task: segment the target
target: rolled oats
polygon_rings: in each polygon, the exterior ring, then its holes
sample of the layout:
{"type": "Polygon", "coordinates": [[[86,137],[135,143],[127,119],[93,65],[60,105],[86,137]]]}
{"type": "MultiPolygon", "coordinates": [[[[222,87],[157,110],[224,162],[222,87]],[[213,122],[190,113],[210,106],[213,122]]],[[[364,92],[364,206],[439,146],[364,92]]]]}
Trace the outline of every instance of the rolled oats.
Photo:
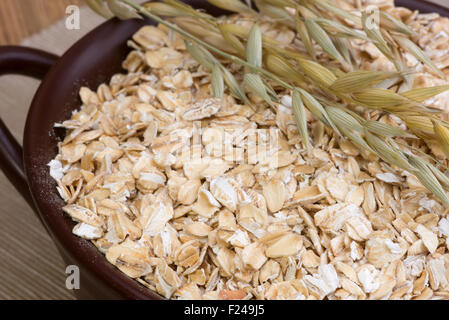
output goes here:
{"type": "MultiPolygon", "coordinates": [[[[66,203],[62,210],[77,222],[72,233],[93,242],[112,264],[150,289],[167,298],[194,299],[447,299],[449,295],[449,224],[446,210],[422,185],[414,176],[390,166],[338,136],[307,113],[307,121],[314,143],[310,155],[301,144],[291,107],[291,91],[278,92],[282,100],[273,108],[252,96],[257,109],[237,103],[232,96],[225,94],[222,99],[213,98],[209,74],[190,57],[181,38],[163,26],[144,26],[134,36],[130,44],[133,49],[122,65],[128,73],[115,75],[108,84],[102,84],[96,92],[84,87],[80,91],[82,106],[70,119],[55,125],[67,130],[66,137],[58,144],[59,154],[49,164],[50,175],[56,182],[56,189],[66,203]]],[[[382,3],[383,8],[417,31],[416,41],[447,75],[448,67],[449,20],[435,15],[420,14],[394,7],[391,1],[337,1],[338,5],[356,11],[362,5],[382,3]]],[[[363,69],[389,70],[395,67],[372,45],[361,40],[355,48],[354,55],[363,69]]],[[[289,46],[296,46],[293,32],[271,21],[260,26],[264,33],[289,46]]],[[[447,84],[421,67],[416,72],[415,87],[447,84]]],[[[362,114],[369,120],[376,119],[406,129],[400,119],[374,111],[362,114]]],[[[437,145],[415,145],[416,149],[433,155],[448,165],[437,145]]],[[[428,101],[442,110],[449,110],[447,93],[428,101]]],[[[246,27],[248,21],[230,17],[246,27]]],[[[229,69],[238,74],[239,69],[229,63],[229,69]]]]}

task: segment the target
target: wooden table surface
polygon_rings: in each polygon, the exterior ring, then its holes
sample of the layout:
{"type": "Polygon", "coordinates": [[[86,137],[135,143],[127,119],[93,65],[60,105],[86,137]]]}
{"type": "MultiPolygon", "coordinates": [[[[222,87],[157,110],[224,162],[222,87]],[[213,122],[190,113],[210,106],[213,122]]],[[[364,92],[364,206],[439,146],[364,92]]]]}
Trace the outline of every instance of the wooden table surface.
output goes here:
{"type": "Polygon", "coordinates": [[[47,27],[65,15],[66,7],[71,4],[80,5],[83,0],[0,0],[0,45],[13,44],[18,44],[27,37],[47,27]]]}

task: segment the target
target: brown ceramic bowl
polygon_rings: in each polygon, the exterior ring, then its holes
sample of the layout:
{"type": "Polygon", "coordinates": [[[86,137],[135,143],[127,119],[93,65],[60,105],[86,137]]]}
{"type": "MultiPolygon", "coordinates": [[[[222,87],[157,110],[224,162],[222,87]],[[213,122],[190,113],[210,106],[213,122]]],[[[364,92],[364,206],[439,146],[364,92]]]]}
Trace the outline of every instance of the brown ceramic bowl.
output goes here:
{"type": "MultiPolygon", "coordinates": [[[[72,234],[73,221],[62,212],[63,201],[57,193],[55,182],[50,176],[47,164],[57,154],[57,144],[63,133],[56,130],[53,125],[70,117],[72,111],[81,104],[77,94],[81,86],[95,88],[100,84],[109,80],[113,74],[121,71],[121,63],[129,51],[126,42],[140,27],[152,22],[136,20],[121,21],[114,19],[106,22],[88,34],[74,45],[61,57],[40,51],[21,47],[0,47],[0,74],[21,74],[41,79],[42,82],[33,100],[27,118],[24,135],[23,150],[0,119],[0,166],[8,178],[38,215],[55,242],[66,263],[80,266],[81,290],[74,290],[78,298],[89,299],[161,299],[159,295],[149,290],[124,274],[108,262],[95,246],[89,242],[72,234]]],[[[449,17],[449,10],[423,0],[397,0],[396,4],[425,12],[437,12],[449,17]]],[[[187,1],[188,2],[213,14],[225,13],[212,7],[202,0],[187,1]]]]}

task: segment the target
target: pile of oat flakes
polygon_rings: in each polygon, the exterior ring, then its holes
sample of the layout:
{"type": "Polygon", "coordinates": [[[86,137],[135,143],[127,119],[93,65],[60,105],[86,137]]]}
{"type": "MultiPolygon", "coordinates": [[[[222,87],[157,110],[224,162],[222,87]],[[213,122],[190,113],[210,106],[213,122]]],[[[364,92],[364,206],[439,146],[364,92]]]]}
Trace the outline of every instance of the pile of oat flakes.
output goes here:
{"type": "MultiPolygon", "coordinates": [[[[67,204],[63,210],[78,222],[73,231],[76,235],[91,240],[112,264],[131,277],[167,298],[203,299],[449,299],[449,223],[446,209],[413,176],[390,166],[341,139],[310,116],[308,120],[314,147],[309,156],[302,146],[291,109],[289,92],[281,92],[282,102],[275,110],[253,98],[257,112],[227,96],[222,100],[212,98],[209,73],[189,56],[180,37],[163,27],[146,26],[137,32],[129,43],[134,49],[123,64],[128,73],[115,75],[108,84],[102,84],[96,92],[82,87],[80,94],[83,106],[68,120],[56,125],[68,129],[57,156],[49,165],[61,196],[67,204]],[[263,135],[256,140],[248,140],[248,131],[275,129],[277,142],[274,148],[263,135]],[[267,146],[255,162],[245,161],[252,152],[266,142],[267,146]],[[242,155],[229,161],[229,153],[242,155]],[[224,144],[228,147],[219,152],[224,144]]],[[[442,69],[449,67],[449,20],[432,14],[420,15],[399,7],[390,11],[418,32],[420,44],[442,69]]],[[[387,70],[392,66],[372,45],[360,43],[358,49],[363,68],[387,70]]],[[[264,33],[286,43],[295,43],[294,33],[273,23],[260,26],[264,33]]],[[[365,112],[366,117],[402,126],[398,119],[376,112],[365,112]]],[[[441,84],[432,75],[420,69],[416,85],[441,84]]],[[[449,96],[441,95],[432,102],[449,111],[449,96]]],[[[436,145],[430,147],[436,157],[445,158],[436,145]]],[[[349,7],[353,1],[336,1],[343,7],[349,7]]],[[[239,67],[228,65],[236,73],[239,67]]],[[[426,146],[415,146],[429,152],[426,146]]]]}

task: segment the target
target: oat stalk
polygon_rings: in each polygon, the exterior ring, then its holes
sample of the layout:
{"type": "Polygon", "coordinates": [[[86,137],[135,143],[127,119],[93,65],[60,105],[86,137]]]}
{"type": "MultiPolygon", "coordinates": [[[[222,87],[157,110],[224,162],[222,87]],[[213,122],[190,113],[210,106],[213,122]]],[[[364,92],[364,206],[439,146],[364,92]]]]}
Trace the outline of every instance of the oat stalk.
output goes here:
{"type": "MultiPolygon", "coordinates": [[[[337,76],[330,70],[318,63],[286,50],[264,47],[268,52],[265,63],[270,71],[262,67],[263,38],[255,23],[248,34],[246,50],[246,60],[222,50],[187,31],[151,12],[144,7],[127,0],[106,0],[111,13],[123,19],[132,18],[142,15],[152,19],[179,34],[187,40],[186,45],[192,56],[212,72],[213,90],[216,96],[222,96],[224,88],[223,83],[227,85],[232,94],[244,102],[249,103],[245,93],[231,73],[212,56],[211,52],[250,70],[244,77],[244,83],[249,91],[263,99],[272,106],[277,94],[261,76],[293,92],[293,111],[304,146],[310,151],[309,140],[305,120],[304,107],[308,109],[317,119],[334,130],[337,134],[346,138],[362,149],[368,150],[387,162],[413,174],[437,197],[446,205],[449,205],[449,199],[444,190],[449,191],[448,178],[433,165],[414,155],[410,147],[402,151],[391,137],[409,137],[407,134],[393,127],[368,121],[349,109],[321,95],[315,96],[304,89],[304,80],[329,93],[350,104],[354,103],[374,109],[378,108],[398,115],[417,136],[426,140],[436,139],[443,144],[448,143],[447,132],[449,124],[430,114],[432,110],[424,106],[421,102],[439,92],[439,89],[410,91],[402,95],[386,89],[372,87],[367,89],[356,88],[355,92],[351,92],[349,84],[354,82],[352,76],[362,80],[370,86],[394,76],[402,76],[407,73],[390,74],[380,73],[362,74],[345,74],[335,69],[337,76]],[[293,67],[285,60],[285,56],[294,60],[304,74],[296,72],[293,67]]],[[[346,62],[341,54],[333,45],[333,41],[318,22],[313,19],[317,12],[309,7],[300,10],[305,19],[299,34],[306,38],[305,31],[309,32],[310,37],[320,44],[322,48],[337,60],[347,69],[351,68],[346,62]]],[[[379,28],[371,30],[364,28],[368,35],[385,55],[393,59],[396,53],[384,39],[385,34],[379,28]]],[[[274,18],[285,17],[274,1],[255,1],[261,12],[274,18]]],[[[164,11],[169,11],[176,16],[176,10],[187,11],[186,15],[195,16],[195,13],[175,0],[169,0],[167,4],[174,4],[174,10],[164,7],[164,11]]],[[[408,48],[426,64],[426,57],[403,36],[396,39],[408,48]]],[[[387,16],[383,16],[386,23],[397,32],[408,33],[407,29],[387,16]]],[[[337,25],[325,20],[324,27],[338,28],[345,37],[355,35],[337,25]]],[[[355,22],[355,18],[350,14],[334,8],[332,12],[355,22]]],[[[327,0],[318,0],[317,4],[329,9],[327,0]]],[[[211,18],[204,14],[199,14],[211,23],[211,18]]],[[[98,13],[98,0],[94,7],[88,2],[98,13]]],[[[248,10],[247,14],[253,14],[252,10],[248,10]]],[[[364,26],[364,18],[359,22],[364,26]]],[[[444,152],[449,149],[445,144],[444,152]]],[[[289,26],[291,19],[286,19],[289,26]]],[[[398,69],[403,68],[398,62],[398,69]]],[[[236,2],[230,1],[235,6],[236,2]]]]}

